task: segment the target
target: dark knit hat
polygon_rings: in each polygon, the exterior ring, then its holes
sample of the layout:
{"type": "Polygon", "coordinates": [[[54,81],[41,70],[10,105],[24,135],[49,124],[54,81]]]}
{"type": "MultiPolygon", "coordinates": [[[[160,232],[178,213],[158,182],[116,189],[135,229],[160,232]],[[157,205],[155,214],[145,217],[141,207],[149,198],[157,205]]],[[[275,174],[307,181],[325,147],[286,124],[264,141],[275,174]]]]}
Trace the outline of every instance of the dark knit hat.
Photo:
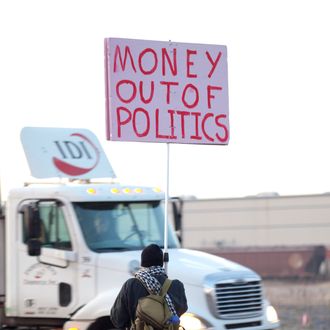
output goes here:
{"type": "Polygon", "coordinates": [[[161,249],[158,245],[154,244],[150,244],[150,245],[144,248],[141,254],[141,266],[144,267],[159,266],[163,266],[163,253],[161,249]]]}

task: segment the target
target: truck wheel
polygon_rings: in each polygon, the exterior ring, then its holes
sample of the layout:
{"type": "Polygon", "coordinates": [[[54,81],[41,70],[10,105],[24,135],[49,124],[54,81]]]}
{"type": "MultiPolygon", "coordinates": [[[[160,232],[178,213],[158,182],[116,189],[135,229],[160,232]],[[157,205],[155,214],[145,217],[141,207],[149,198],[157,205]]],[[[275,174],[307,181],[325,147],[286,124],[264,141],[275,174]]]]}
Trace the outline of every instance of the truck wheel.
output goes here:
{"type": "Polygon", "coordinates": [[[108,330],[115,329],[110,319],[110,317],[103,317],[98,319],[87,329],[90,330],[108,330]]]}

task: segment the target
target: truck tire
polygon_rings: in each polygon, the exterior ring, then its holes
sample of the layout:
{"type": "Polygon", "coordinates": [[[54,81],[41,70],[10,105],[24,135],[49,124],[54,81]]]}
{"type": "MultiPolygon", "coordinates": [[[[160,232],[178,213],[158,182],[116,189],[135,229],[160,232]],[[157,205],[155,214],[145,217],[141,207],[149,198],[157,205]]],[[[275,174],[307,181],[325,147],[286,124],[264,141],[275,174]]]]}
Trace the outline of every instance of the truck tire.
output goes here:
{"type": "Polygon", "coordinates": [[[98,319],[87,329],[90,330],[108,330],[115,329],[115,328],[112,323],[110,319],[110,317],[103,317],[98,319]]]}

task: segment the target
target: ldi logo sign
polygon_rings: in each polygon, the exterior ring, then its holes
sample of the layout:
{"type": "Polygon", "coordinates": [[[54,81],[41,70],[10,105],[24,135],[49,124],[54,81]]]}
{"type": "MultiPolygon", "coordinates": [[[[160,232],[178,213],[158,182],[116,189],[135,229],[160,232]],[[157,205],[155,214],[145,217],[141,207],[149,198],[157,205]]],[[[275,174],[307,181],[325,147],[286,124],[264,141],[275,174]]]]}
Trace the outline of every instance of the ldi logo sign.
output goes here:
{"type": "Polygon", "coordinates": [[[21,139],[30,168],[32,175],[37,178],[64,177],[90,179],[88,178],[116,177],[95,135],[88,130],[82,129],[50,128],[25,127],[21,133],[21,139]]]}
{"type": "Polygon", "coordinates": [[[61,158],[53,157],[53,162],[56,168],[62,172],[70,176],[78,176],[89,172],[96,167],[99,161],[100,156],[100,152],[90,139],[82,134],[78,133],[74,133],[70,136],[73,140],[54,141],[55,145],[61,156],[61,158]],[[91,163],[91,166],[87,167],[79,166],[75,164],[77,161],[84,164],[91,163]]]}

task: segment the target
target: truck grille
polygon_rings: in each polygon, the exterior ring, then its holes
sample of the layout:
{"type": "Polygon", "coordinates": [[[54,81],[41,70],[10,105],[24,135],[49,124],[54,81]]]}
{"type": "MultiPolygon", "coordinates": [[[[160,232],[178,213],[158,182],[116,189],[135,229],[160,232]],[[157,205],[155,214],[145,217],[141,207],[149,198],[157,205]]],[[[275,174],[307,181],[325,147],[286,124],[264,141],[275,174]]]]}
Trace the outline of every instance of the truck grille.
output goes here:
{"type": "Polygon", "coordinates": [[[215,284],[216,313],[219,318],[227,319],[255,317],[262,315],[262,308],[263,296],[261,282],[257,280],[244,280],[240,281],[219,283],[215,284]]]}

